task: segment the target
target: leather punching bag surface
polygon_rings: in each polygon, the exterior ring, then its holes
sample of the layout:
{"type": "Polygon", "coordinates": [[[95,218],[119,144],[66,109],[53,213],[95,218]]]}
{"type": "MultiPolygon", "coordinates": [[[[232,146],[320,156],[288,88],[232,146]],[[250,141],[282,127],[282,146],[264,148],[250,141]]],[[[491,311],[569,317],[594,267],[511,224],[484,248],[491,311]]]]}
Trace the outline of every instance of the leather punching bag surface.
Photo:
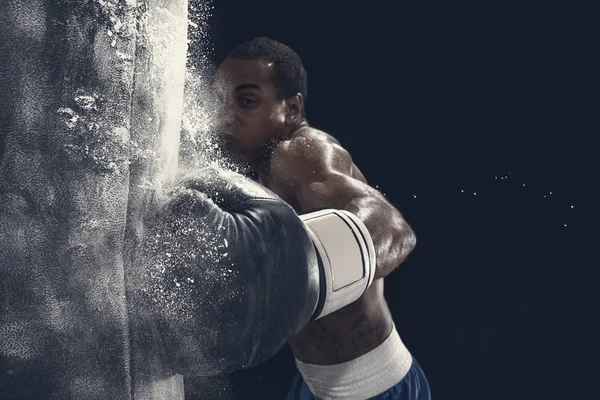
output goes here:
{"type": "Polygon", "coordinates": [[[138,347],[128,312],[126,268],[137,256],[141,217],[149,188],[159,186],[175,171],[185,67],[187,8],[186,0],[0,0],[0,399],[78,399],[183,398],[181,378],[171,374],[158,355],[156,359],[137,359],[131,349],[138,347]],[[138,373],[139,362],[154,362],[138,373]]]}

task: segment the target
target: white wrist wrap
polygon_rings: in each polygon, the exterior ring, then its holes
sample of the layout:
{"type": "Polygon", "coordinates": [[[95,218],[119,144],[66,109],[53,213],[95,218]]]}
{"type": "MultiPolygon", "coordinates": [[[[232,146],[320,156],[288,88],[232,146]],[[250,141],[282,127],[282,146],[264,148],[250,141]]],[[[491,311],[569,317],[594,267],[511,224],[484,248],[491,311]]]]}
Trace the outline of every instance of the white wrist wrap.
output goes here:
{"type": "Polygon", "coordinates": [[[345,210],[325,209],[300,216],[306,227],[315,245],[322,269],[321,278],[321,290],[319,302],[313,320],[320,318],[344,307],[360,298],[371,284],[375,273],[376,261],[373,241],[365,225],[353,214],[345,210]]]}

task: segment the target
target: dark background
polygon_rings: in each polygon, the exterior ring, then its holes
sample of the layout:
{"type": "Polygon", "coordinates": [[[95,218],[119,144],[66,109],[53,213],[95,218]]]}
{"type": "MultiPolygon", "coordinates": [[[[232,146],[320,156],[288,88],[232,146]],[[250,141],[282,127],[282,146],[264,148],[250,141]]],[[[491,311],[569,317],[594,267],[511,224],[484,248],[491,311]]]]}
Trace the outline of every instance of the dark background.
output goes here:
{"type": "MultiPolygon", "coordinates": [[[[378,187],[396,205],[417,233],[418,246],[408,260],[386,279],[386,296],[402,339],[424,369],[435,399],[600,399],[600,364],[597,286],[600,282],[600,263],[597,207],[600,193],[599,95],[600,68],[598,8],[593,1],[553,1],[501,2],[445,0],[400,2],[394,1],[344,2],[327,0],[294,2],[217,0],[210,21],[214,60],[219,62],[232,47],[255,36],[265,35],[288,44],[302,56],[309,78],[307,113],[311,125],[335,135],[350,152],[371,184],[378,187]]],[[[188,380],[188,398],[284,399],[295,371],[292,354],[286,346],[278,356],[263,365],[225,377],[188,380]]]]}

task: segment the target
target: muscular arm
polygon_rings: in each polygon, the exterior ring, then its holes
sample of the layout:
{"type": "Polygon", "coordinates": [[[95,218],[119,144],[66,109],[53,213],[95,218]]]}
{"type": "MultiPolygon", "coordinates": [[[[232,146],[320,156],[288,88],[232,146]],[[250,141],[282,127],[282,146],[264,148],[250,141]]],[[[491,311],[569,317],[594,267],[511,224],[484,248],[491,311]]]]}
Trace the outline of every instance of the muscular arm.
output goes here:
{"type": "Polygon", "coordinates": [[[275,180],[274,184],[295,199],[302,211],[318,208],[331,208],[344,209],[351,212],[361,219],[371,234],[375,247],[377,262],[376,279],[384,277],[403,262],[416,245],[415,235],[398,210],[387,201],[382,194],[365,183],[351,176],[354,166],[350,154],[337,144],[330,141],[308,136],[298,136],[280,145],[274,154],[271,163],[271,179],[275,180]]]}

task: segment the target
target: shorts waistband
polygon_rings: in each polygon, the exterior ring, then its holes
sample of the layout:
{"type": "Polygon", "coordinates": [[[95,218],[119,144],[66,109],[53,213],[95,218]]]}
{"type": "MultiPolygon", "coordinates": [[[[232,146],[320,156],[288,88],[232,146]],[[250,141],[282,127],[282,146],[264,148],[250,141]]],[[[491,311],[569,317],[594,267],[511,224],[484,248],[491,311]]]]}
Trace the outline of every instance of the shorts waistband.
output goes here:
{"type": "Polygon", "coordinates": [[[401,381],[406,375],[412,365],[412,356],[401,340],[399,335],[394,325],[391,333],[383,343],[371,351],[355,359],[343,363],[332,365],[319,365],[304,363],[296,359],[296,365],[311,392],[320,399],[327,400],[331,399],[362,400],[375,396],[386,391],[401,381]]]}

